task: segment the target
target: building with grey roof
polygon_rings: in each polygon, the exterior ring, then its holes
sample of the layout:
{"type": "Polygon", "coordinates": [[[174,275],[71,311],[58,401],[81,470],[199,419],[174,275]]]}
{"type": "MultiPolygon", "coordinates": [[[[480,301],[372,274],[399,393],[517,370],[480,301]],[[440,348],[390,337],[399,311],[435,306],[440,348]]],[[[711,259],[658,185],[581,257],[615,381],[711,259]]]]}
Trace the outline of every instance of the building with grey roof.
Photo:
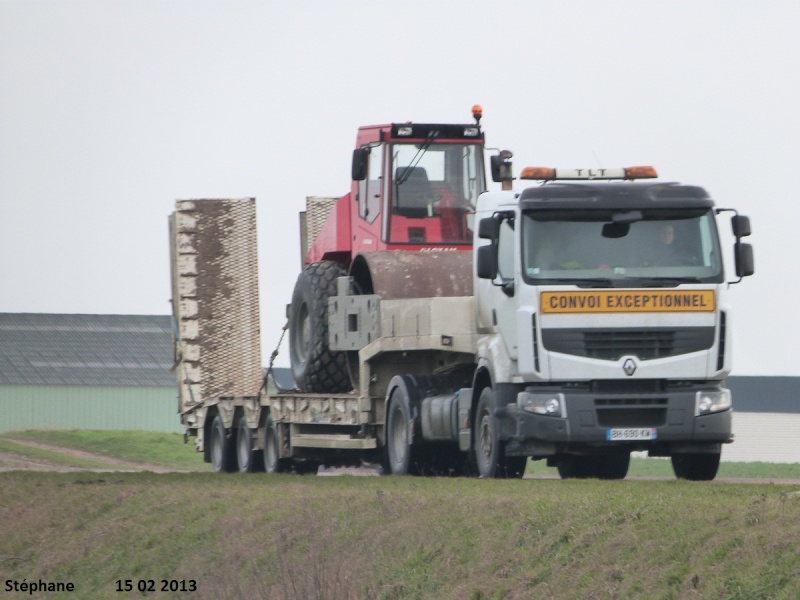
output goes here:
{"type": "Polygon", "coordinates": [[[3,417],[0,421],[0,431],[29,429],[135,429],[182,432],[177,411],[177,391],[175,375],[170,370],[173,363],[171,317],[158,315],[115,315],[0,313],[0,407],[3,417]]]}

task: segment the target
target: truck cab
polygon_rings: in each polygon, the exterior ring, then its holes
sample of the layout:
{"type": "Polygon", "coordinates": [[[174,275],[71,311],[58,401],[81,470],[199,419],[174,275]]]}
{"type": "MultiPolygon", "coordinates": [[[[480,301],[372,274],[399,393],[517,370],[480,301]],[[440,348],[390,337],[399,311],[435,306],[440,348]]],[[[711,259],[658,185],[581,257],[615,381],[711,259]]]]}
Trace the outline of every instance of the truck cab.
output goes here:
{"type": "MultiPolygon", "coordinates": [[[[479,247],[475,253],[477,326],[486,333],[479,344],[479,361],[490,374],[499,407],[506,408],[507,453],[545,456],[566,475],[604,476],[626,467],[630,450],[644,450],[655,456],[669,456],[693,470],[689,478],[714,478],[722,444],[731,441],[731,393],[721,386],[731,367],[728,287],[717,223],[720,212],[704,189],[696,186],[637,180],[655,178],[653,168],[620,169],[524,169],[520,177],[543,182],[520,192],[490,192],[481,196],[477,209],[479,247]]],[[[739,240],[750,233],[747,218],[736,215],[731,220],[735,237],[734,262],[738,278],[753,273],[752,249],[739,240]]]]}

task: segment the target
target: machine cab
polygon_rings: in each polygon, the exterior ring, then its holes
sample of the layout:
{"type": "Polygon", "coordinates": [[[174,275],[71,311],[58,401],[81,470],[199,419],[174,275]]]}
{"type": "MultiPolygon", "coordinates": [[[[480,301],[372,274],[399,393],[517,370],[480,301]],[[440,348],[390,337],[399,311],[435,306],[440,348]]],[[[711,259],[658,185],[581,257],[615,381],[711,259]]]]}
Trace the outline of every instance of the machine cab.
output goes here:
{"type": "Polygon", "coordinates": [[[423,248],[471,249],[474,212],[478,196],[486,189],[483,154],[484,135],[477,123],[469,125],[405,123],[363,127],[359,129],[356,149],[353,155],[352,177],[353,181],[352,197],[356,199],[352,204],[353,256],[359,252],[392,249],[419,250],[423,248]]]}

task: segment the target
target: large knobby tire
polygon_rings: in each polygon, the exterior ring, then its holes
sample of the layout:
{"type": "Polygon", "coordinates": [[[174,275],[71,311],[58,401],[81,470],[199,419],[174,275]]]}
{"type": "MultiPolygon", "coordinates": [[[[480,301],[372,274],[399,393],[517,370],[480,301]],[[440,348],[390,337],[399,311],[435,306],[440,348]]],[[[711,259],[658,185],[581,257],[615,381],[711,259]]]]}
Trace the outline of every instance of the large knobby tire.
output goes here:
{"type": "Polygon", "coordinates": [[[290,311],[289,334],[290,359],[293,375],[299,390],[312,393],[337,393],[346,392],[351,389],[345,353],[332,351],[328,348],[328,298],[337,294],[337,278],[346,275],[345,271],[338,263],[331,261],[321,261],[307,266],[298,277],[293,293],[290,311]]]}
{"type": "Polygon", "coordinates": [[[394,388],[390,391],[388,402],[386,441],[387,463],[392,475],[405,475],[413,473],[412,447],[409,400],[406,389],[402,385],[394,388]]]}
{"type": "Polygon", "coordinates": [[[473,434],[474,452],[479,478],[521,478],[524,474],[527,463],[527,457],[506,457],[500,435],[499,424],[495,415],[495,397],[492,389],[486,386],[480,394],[475,421],[475,428],[473,434]]]}
{"type": "Polygon", "coordinates": [[[236,439],[236,454],[238,470],[243,473],[258,471],[262,465],[261,460],[261,453],[254,452],[253,448],[254,444],[254,438],[253,431],[248,427],[246,417],[242,415],[238,423],[236,439]]]}
{"type": "Polygon", "coordinates": [[[237,469],[236,458],[235,441],[234,436],[228,436],[228,435],[221,416],[217,415],[212,423],[210,445],[210,452],[212,468],[216,472],[233,472],[237,469]]]}
{"type": "Polygon", "coordinates": [[[679,454],[672,455],[671,459],[673,470],[677,478],[693,481],[711,481],[716,477],[720,462],[721,453],[717,452],[715,453],[679,454]]]}

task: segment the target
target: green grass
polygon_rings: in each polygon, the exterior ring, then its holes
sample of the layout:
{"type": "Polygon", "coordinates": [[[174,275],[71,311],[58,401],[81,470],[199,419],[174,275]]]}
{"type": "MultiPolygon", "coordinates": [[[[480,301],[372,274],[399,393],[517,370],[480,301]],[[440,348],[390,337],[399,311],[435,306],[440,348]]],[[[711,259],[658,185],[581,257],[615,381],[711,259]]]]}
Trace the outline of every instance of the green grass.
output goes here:
{"type": "MultiPolygon", "coordinates": [[[[0,451],[56,462],[59,454],[14,443],[15,438],[84,450],[114,458],[180,468],[189,473],[52,473],[19,471],[0,473],[0,581],[74,582],[77,597],[92,599],[131,597],[131,592],[116,592],[117,580],[161,584],[161,580],[195,581],[196,591],[168,593],[173,598],[334,599],[399,599],[638,598],[792,599],[800,596],[800,486],[775,484],[695,483],[675,480],[668,459],[633,459],[629,481],[528,479],[520,482],[469,478],[329,477],[253,474],[213,474],[197,452],[178,435],[137,432],[66,431],[13,433],[0,436],[0,451]]],[[[798,478],[798,465],[723,463],[720,477],[798,478]]],[[[529,474],[556,475],[540,460],[529,465],[529,474]]]]}
{"type": "MultiPolygon", "coordinates": [[[[57,431],[35,431],[13,432],[0,436],[0,440],[27,440],[55,446],[80,450],[127,461],[145,463],[181,470],[210,470],[209,466],[203,462],[202,454],[195,451],[193,440],[185,445],[181,434],[174,434],[140,431],[117,431],[75,430],[57,431]]],[[[19,451],[29,452],[24,447],[18,446],[19,451]]],[[[69,458],[63,458],[63,464],[68,464],[69,458]]]]}
{"type": "Polygon", "coordinates": [[[463,478],[328,477],[194,473],[159,475],[150,473],[70,474],[13,472],[0,474],[0,571],[4,580],[73,581],[81,599],[133,597],[116,592],[116,580],[196,580],[196,592],[169,595],[180,598],[394,599],[639,598],[761,598],[792,599],[800,596],[800,490],[786,485],[654,481],[540,480],[506,481],[463,478]]]}
{"type": "MultiPolygon", "coordinates": [[[[730,462],[721,462],[718,477],[727,478],[800,479],[800,463],[730,462]]],[[[643,477],[674,477],[670,459],[658,458],[644,458],[632,457],[628,474],[628,478],[643,477]]],[[[558,477],[557,469],[545,466],[545,461],[536,461],[528,464],[527,473],[558,477]]]]}

